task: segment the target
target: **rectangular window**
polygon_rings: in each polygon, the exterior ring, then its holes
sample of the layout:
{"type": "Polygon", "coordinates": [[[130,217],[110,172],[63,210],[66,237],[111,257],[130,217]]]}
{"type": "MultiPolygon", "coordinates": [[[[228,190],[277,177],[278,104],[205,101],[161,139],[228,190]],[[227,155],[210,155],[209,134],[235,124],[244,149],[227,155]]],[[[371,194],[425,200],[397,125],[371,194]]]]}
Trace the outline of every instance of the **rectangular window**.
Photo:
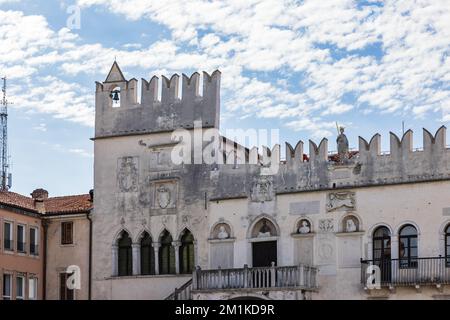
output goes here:
{"type": "Polygon", "coordinates": [[[24,299],[25,285],[25,280],[23,276],[17,276],[16,279],[16,300],[22,300],[24,299]]]}
{"type": "Polygon", "coordinates": [[[30,254],[34,255],[38,255],[38,229],[36,228],[30,228],[30,254]]]}
{"type": "Polygon", "coordinates": [[[4,224],[4,249],[6,250],[13,251],[13,236],[12,223],[6,222],[4,224]]]}
{"type": "Polygon", "coordinates": [[[20,252],[25,252],[25,226],[21,225],[17,225],[17,251],[20,252]]]}
{"type": "Polygon", "coordinates": [[[60,300],[74,300],[74,290],[72,289],[67,288],[67,283],[66,285],[67,279],[70,275],[70,274],[63,272],[64,273],[60,273],[60,300]]]}
{"type": "Polygon", "coordinates": [[[4,274],[3,277],[3,299],[6,300],[11,300],[12,288],[12,275],[8,274],[4,274]]]}
{"type": "Polygon", "coordinates": [[[62,222],[61,225],[61,244],[65,245],[69,244],[73,244],[73,222],[62,222]]]}
{"type": "Polygon", "coordinates": [[[28,299],[31,300],[36,300],[37,298],[37,278],[29,278],[28,285],[29,283],[28,294],[28,299]]]}

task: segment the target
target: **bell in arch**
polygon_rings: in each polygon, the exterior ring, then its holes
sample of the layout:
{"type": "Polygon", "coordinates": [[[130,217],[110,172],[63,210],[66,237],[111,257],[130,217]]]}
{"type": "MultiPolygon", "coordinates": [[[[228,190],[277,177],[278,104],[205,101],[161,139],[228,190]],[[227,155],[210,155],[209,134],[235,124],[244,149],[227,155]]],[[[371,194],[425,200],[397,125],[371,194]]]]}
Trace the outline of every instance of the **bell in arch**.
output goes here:
{"type": "Polygon", "coordinates": [[[118,103],[120,100],[120,95],[119,97],[120,91],[121,90],[117,88],[112,91],[111,90],[110,96],[112,99],[114,103],[118,103]]]}

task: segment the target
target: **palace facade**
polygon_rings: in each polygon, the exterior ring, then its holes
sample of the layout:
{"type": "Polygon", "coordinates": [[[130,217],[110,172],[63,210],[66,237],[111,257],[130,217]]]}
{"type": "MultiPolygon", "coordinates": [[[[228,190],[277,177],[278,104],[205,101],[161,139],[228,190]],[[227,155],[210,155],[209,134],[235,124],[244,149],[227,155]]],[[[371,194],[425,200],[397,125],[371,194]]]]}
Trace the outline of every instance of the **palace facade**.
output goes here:
{"type": "Polygon", "coordinates": [[[220,71],[204,75],[200,94],[200,74],[183,75],[181,85],[178,75],[162,79],[162,85],[155,76],[150,81],[142,80],[140,101],[138,103],[138,80],[125,78],[115,62],[105,81],[96,85],[94,184],[92,299],[234,299],[243,298],[270,299],[448,299],[450,295],[450,163],[450,152],[446,145],[446,127],[441,127],[434,135],[423,129],[423,149],[413,150],[413,132],[409,130],[400,138],[390,133],[390,152],[381,153],[381,137],[378,133],[368,141],[360,137],[358,150],[350,152],[343,129],[338,139],[338,154],[329,155],[327,138],[318,144],[309,140],[309,155],[304,153],[304,144],[301,140],[294,148],[286,143],[286,156],[281,159],[279,145],[270,150],[248,149],[222,136],[201,142],[202,150],[217,144],[218,148],[209,153],[214,163],[195,162],[196,154],[185,153],[191,148],[179,150],[182,135],[195,136],[195,128],[218,129],[220,114],[220,71]],[[174,162],[174,154],[182,157],[182,162],[174,162]]]}

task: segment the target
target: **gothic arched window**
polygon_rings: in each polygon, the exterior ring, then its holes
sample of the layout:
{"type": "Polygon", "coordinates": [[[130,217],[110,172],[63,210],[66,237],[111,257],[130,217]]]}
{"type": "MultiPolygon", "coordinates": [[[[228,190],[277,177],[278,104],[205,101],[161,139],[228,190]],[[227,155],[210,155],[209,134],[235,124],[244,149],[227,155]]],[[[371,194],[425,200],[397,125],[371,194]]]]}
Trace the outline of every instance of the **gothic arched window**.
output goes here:
{"type": "Polygon", "coordinates": [[[194,248],[194,237],[190,231],[186,230],[181,238],[181,245],[179,251],[180,273],[185,274],[192,273],[195,267],[194,248]]]}
{"type": "Polygon", "coordinates": [[[119,240],[118,241],[118,276],[127,276],[132,275],[132,241],[127,232],[123,231],[119,240]]]}
{"type": "Polygon", "coordinates": [[[417,231],[415,227],[411,225],[405,225],[400,229],[399,236],[399,256],[400,268],[417,268],[418,244],[417,231]]]}
{"type": "Polygon", "coordinates": [[[155,274],[155,264],[154,251],[152,245],[152,239],[150,235],[146,232],[145,231],[141,239],[140,246],[141,271],[142,276],[143,275],[151,275],[155,274]]]}
{"type": "Polygon", "coordinates": [[[171,234],[165,229],[160,238],[159,259],[159,274],[176,274],[175,263],[175,250],[172,244],[173,240],[171,234]]]}

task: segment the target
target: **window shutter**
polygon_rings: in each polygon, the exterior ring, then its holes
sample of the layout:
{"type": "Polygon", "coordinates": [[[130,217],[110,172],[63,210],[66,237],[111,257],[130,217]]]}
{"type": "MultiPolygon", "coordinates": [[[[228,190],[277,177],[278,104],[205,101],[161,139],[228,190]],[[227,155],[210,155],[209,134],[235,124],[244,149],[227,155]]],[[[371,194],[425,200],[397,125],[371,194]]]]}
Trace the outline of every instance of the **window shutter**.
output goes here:
{"type": "Polygon", "coordinates": [[[61,227],[61,243],[64,244],[72,244],[73,242],[73,222],[62,222],[61,227]]]}

